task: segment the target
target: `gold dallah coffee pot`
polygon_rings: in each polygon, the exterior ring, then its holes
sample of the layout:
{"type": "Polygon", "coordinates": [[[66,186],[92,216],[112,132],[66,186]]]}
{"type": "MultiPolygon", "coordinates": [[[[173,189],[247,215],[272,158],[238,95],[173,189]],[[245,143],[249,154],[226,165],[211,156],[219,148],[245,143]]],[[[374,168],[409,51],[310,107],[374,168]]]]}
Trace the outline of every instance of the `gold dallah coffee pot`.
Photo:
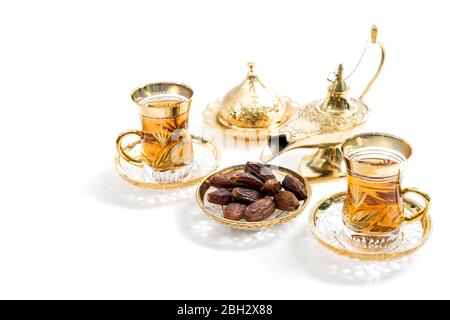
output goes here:
{"type": "Polygon", "coordinates": [[[348,97],[349,88],[344,77],[343,66],[339,65],[325,98],[309,103],[302,108],[296,117],[281,127],[268,138],[261,155],[261,161],[267,162],[290,150],[300,148],[314,148],[318,149],[315,154],[301,158],[299,173],[313,182],[326,181],[345,177],[345,166],[339,146],[357,127],[362,125],[368,118],[370,110],[363,100],[381,72],[385,57],[384,46],[377,39],[377,27],[372,25],[371,34],[371,43],[377,45],[381,51],[381,59],[376,73],[358,99],[348,97]]]}

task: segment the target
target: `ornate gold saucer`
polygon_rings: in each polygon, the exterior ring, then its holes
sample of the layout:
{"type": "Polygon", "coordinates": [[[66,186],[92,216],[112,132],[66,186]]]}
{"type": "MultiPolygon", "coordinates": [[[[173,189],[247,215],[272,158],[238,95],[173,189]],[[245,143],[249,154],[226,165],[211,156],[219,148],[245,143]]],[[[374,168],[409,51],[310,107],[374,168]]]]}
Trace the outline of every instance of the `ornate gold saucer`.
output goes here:
{"type": "MultiPolygon", "coordinates": [[[[118,155],[115,158],[115,166],[120,176],[125,180],[132,184],[143,188],[154,189],[161,189],[165,190],[179,188],[183,188],[198,183],[207,175],[216,170],[219,165],[220,157],[220,153],[211,141],[191,135],[193,146],[194,159],[188,175],[179,179],[175,182],[169,182],[161,183],[154,179],[149,172],[151,170],[146,170],[146,165],[140,167],[130,164],[118,155]]],[[[124,147],[125,152],[133,156],[138,156],[141,151],[141,141],[139,140],[124,147]]]]}
{"type": "Polygon", "coordinates": [[[345,80],[351,76],[359,65],[364,56],[365,50],[355,69],[348,76],[344,77],[342,63],[338,68],[332,81],[325,98],[309,103],[302,108],[296,117],[272,133],[263,149],[260,161],[267,162],[290,150],[298,148],[313,148],[317,150],[314,154],[301,159],[299,170],[300,174],[313,182],[320,182],[343,178],[345,174],[345,168],[340,150],[340,144],[345,139],[355,130],[366,122],[370,113],[370,109],[364,102],[364,98],[378,77],[384,63],[385,52],[382,44],[377,41],[377,29],[374,25],[371,30],[371,43],[378,45],[381,51],[381,57],[378,69],[363,92],[358,99],[348,97],[349,88],[345,80]]]}
{"type": "Polygon", "coordinates": [[[289,98],[279,96],[270,88],[261,82],[259,78],[254,72],[254,63],[248,63],[249,69],[247,76],[242,83],[229,91],[226,95],[207,105],[203,113],[204,121],[212,127],[220,130],[237,139],[253,141],[265,140],[271,134],[272,130],[278,128],[294,117],[300,109],[300,106],[289,98]]]}
{"type": "MultiPolygon", "coordinates": [[[[428,214],[424,218],[413,223],[405,224],[401,227],[401,231],[402,235],[398,244],[389,251],[381,253],[373,252],[366,250],[359,250],[354,246],[349,245],[344,232],[342,232],[344,225],[342,218],[342,213],[343,203],[346,196],[346,192],[341,192],[328,197],[319,202],[311,211],[309,218],[309,225],[312,232],[316,239],[326,248],[336,253],[352,258],[368,260],[384,260],[397,258],[414,253],[423,246],[430,236],[431,230],[431,220],[428,214]]],[[[410,199],[404,199],[403,203],[406,214],[413,214],[422,209],[422,206],[410,199]]]]}
{"type": "Polygon", "coordinates": [[[300,180],[305,185],[307,192],[307,199],[302,201],[300,207],[294,211],[282,211],[277,209],[270,217],[258,222],[248,222],[244,220],[236,221],[224,218],[222,211],[223,210],[222,206],[210,203],[204,197],[212,190],[210,180],[212,176],[217,175],[227,174],[235,172],[243,171],[245,165],[237,165],[220,170],[211,174],[202,181],[197,188],[196,197],[198,204],[206,214],[217,222],[236,229],[249,230],[258,230],[271,227],[285,223],[293,219],[302,213],[310,201],[312,193],[310,183],[297,173],[288,169],[274,165],[267,164],[266,166],[271,169],[278,180],[282,180],[286,175],[290,175],[300,180]]]}

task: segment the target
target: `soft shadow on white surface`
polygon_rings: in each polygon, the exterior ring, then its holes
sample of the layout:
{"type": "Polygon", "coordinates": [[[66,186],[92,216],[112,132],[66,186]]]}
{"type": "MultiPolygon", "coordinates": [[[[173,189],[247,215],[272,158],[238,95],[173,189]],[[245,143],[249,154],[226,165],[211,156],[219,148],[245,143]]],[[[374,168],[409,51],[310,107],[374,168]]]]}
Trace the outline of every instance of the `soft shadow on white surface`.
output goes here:
{"type": "Polygon", "coordinates": [[[295,265],[298,265],[308,273],[316,277],[325,282],[331,282],[350,285],[369,285],[384,282],[406,272],[414,260],[414,255],[394,260],[382,261],[365,261],[353,259],[338,255],[331,251],[322,247],[318,241],[312,235],[307,226],[303,226],[299,233],[294,239],[292,247],[294,251],[293,256],[297,260],[295,265]]]}
{"type": "Polygon", "coordinates": [[[282,225],[267,229],[256,231],[237,230],[221,224],[213,220],[201,211],[199,206],[191,206],[178,213],[179,228],[182,233],[191,240],[201,245],[215,249],[234,250],[246,250],[256,248],[270,244],[281,239],[285,238],[288,233],[292,231],[294,222],[289,222],[282,225]]]}
{"type": "Polygon", "coordinates": [[[164,206],[165,205],[173,205],[175,201],[179,205],[180,201],[191,198],[195,191],[194,187],[190,187],[181,189],[169,190],[154,190],[137,187],[125,181],[112,168],[87,181],[85,187],[85,191],[90,195],[108,204],[120,206],[132,209],[146,209],[164,206]]]}

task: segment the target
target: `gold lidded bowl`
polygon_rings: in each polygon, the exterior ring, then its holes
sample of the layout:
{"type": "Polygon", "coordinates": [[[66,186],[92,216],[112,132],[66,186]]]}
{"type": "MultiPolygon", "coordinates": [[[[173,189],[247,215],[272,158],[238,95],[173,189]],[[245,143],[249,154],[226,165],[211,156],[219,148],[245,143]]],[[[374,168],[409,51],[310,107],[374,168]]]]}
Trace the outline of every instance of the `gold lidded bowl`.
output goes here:
{"type": "Polygon", "coordinates": [[[266,138],[271,132],[271,130],[278,128],[295,115],[301,107],[286,97],[279,96],[274,90],[264,84],[259,78],[254,71],[254,63],[250,62],[248,64],[249,69],[246,77],[239,85],[233,88],[223,97],[218,99],[214,102],[209,104],[203,114],[205,122],[220,129],[229,130],[234,137],[242,139],[258,140],[260,138],[266,138]]]}
{"type": "Polygon", "coordinates": [[[217,116],[218,122],[224,126],[230,128],[234,127],[247,128],[268,128],[275,127],[285,121],[286,113],[286,106],[281,97],[276,94],[273,90],[261,82],[259,78],[254,72],[254,63],[248,63],[249,71],[243,82],[229,91],[224,97],[222,103],[222,107],[217,116]]]}

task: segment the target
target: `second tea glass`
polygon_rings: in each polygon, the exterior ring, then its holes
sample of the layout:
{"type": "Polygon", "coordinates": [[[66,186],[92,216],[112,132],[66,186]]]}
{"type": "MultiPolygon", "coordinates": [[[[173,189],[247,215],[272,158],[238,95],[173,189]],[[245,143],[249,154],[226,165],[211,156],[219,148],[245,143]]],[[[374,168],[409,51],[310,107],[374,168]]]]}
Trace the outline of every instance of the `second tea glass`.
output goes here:
{"type": "Polygon", "coordinates": [[[342,145],[342,150],[347,168],[348,189],[343,209],[343,219],[345,226],[345,232],[350,244],[359,248],[367,250],[385,251],[394,247],[400,241],[402,224],[412,222],[422,218],[428,211],[430,199],[426,193],[414,188],[400,188],[404,165],[413,152],[409,143],[402,139],[391,135],[380,133],[365,133],[348,138],[342,145]],[[412,216],[405,215],[403,208],[403,197],[408,193],[414,193],[423,199],[425,203],[424,208],[412,216]]]}

